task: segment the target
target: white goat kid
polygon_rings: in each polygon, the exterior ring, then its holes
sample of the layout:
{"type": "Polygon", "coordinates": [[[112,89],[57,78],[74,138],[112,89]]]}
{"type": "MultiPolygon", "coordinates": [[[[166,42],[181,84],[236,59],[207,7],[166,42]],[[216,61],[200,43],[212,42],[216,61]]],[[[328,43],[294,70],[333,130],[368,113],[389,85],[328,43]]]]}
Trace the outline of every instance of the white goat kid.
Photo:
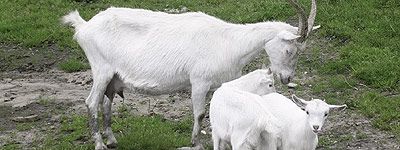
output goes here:
{"type": "Polygon", "coordinates": [[[280,94],[276,93],[273,93],[262,96],[263,99],[262,104],[280,121],[283,126],[280,134],[278,134],[281,138],[281,143],[282,145],[278,147],[278,149],[289,150],[314,150],[318,143],[318,137],[317,133],[322,130],[321,129],[330,111],[340,111],[344,110],[348,106],[344,105],[330,105],[323,101],[318,99],[314,99],[310,101],[306,101],[297,97],[293,95],[291,100],[280,94]]]}
{"type": "MultiPolygon", "coordinates": [[[[201,122],[205,114],[205,101],[206,93],[212,89],[218,88],[222,83],[240,77],[242,68],[255,56],[265,49],[270,58],[272,71],[278,74],[282,83],[287,84],[293,76],[297,60],[300,50],[304,49],[305,41],[311,30],[307,31],[307,23],[311,29],[315,16],[315,9],[311,10],[309,22],[307,22],[304,11],[298,5],[294,5],[299,13],[299,28],[280,22],[267,22],[243,25],[228,23],[214,17],[201,13],[170,14],[139,9],[119,8],[110,8],[96,15],[87,22],[83,20],[77,11],[72,12],[62,18],[64,24],[71,24],[75,29],[74,37],[84,51],[89,61],[93,76],[93,86],[86,102],[89,114],[89,122],[92,138],[95,142],[95,149],[106,149],[99,131],[98,119],[97,115],[99,104],[103,110],[103,121],[104,135],[107,139],[107,146],[114,147],[118,144],[111,129],[111,104],[116,93],[122,96],[122,91],[127,88],[137,92],[156,95],[191,89],[194,119],[194,124],[191,142],[196,149],[203,149],[200,143],[199,135],[201,122]]],[[[289,0],[292,4],[296,4],[291,0],[289,0]]]]}
{"type": "Polygon", "coordinates": [[[262,132],[270,139],[277,139],[269,136],[273,136],[279,134],[278,122],[272,114],[262,107],[261,101],[263,101],[260,95],[275,92],[275,89],[273,85],[273,76],[270,71],[262,70],[257,70],[244,76],[232,81],[222,84],[222,86],[215,91],[210,103],[210,118],[212,130],[212,135],[214,146],[214,150],[219,150],[226,142],[230,142],[233,150],[259,149],[263,149],[267,148],[276,149],[276,147],[268,147],[264,146],[261,136],[262,132]]]}
{"type": "Polygon", "coordinates": [[[228,88],[232,89],[232,88],[252,93],[258,95],[264,95],[266,94],[275,92],[274,79],[273,73],[272,72],[270,68],[266,69],[259,69],[249,73],[239,78],[222,84],[222,86],[218,89],[228,88]]]}

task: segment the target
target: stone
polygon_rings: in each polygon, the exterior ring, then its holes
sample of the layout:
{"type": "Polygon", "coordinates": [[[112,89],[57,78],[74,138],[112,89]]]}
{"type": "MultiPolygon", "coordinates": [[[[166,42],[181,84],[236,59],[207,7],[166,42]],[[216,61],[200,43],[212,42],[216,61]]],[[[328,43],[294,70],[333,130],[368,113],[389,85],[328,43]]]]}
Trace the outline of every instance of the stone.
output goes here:
{"type": "Polygon", "coordinates": [[[32,122],[36,121],[40,119],[38,115],[30,115],[32,116],[20,117],[16,117],[12,119],[13,121],[21,123],[28,122],[32,122]]]}
{"type": "Polygon", "coordinates": [[[294,88],[298,86],[296,83],[289,83],[286,85],[290,88],[294,88]]]}

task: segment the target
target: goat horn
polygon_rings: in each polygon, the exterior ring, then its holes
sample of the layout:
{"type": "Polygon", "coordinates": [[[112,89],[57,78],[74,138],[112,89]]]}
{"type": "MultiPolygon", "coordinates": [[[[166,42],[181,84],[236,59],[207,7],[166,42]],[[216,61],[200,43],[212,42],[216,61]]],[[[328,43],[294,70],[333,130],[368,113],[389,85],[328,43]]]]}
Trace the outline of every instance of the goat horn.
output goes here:
{"type": "Polygon", "coordinates": [[[305,41],[307,37],[307,32],[308,24],[306,16],[304,10],[296,3],[292,0],[286,0],[295,8],[299,18],[299,20],[298,33],[300,37],[296,40],[301,43],[305,41]]]}
{"type": "Polygon", "coordinates": [[[315,20],[316,14],[316,6],[317,8],[316,3],[316,1],[314,0],[312,0],[312,4],[311,9],[308,20],[308,28],[307,37],[308,37],[312,30],[313,29],[313,25],[315,20]]]}

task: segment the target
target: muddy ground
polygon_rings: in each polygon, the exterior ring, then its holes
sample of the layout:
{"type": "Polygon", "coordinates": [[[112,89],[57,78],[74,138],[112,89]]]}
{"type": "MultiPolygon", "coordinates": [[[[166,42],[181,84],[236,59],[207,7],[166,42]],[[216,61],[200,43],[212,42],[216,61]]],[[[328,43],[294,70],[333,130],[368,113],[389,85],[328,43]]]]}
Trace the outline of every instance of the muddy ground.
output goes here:
{"type": "MultiPolygon", "coordinates": [[[[60,114],[86,114],[86,108],[84,102],[89,93],[92,82],[90,70],[73,73],[66,73],[57,69],[48,69],[47,71],[37,72],[4,72],[0,81],[0,147],[12,143],[16,143],[26,148],[34,148],[33,142],[44,138],[39,135],[48,130],[52,130],[60,125],[60,114]],[[26,130],[17,130],[19,124],[18,117],[32,116],[36,123],[26,130]]],[[[348,108],[345,112],[331,114],[323,127],[323,131],[320,135],[320,142],[324,143],[317,149],[399,149],[400,144],[396,141],[396,137],[386,132],[378,130],[372,127],[370,119],[363,116],[348,108]]],[[[126,92],[124,103],[119,96],[114,100],[113,107],[113,113],[117,116],[117,109],[122,105],[126,105],[132,114],[139,115],[147,115],[151,113],[160,114],[164,115],[168,119],[178,121],[186,118],[191,117],[191,103],[189,94],[185,92],[176,93],[172,95],[150,96],[126,92]]],[[[313,78],[313,75],[303,75],[301,79],[296,79],[304,83],[308,78],[313,78]]],[[[287,95],[291,93],[295,93],[294,89],[290,89],[283,93],[287,95]]],[[[209,126],[209,120],[207,117],[204,122],[205,126],[209,126]]],[[[210,133],[210,128],[205,128],[206,134],[210,133]]],[[[313,85],[300,85],[297,86],[305,86],[307,91],[307,87],[313,85]]],[[[277,86],[279,92],[282,87],[277,86]]],[[[210,142],[211,138],[204,141],[210,142]]]]}

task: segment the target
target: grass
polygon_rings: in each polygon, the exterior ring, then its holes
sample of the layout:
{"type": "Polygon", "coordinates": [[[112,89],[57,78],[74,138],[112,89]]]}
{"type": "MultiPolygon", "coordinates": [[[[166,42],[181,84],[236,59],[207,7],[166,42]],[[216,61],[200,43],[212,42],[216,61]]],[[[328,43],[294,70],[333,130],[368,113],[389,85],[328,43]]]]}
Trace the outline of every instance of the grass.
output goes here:
{"type": "Polygon", "coordinates": [[[32,125],[31,123],[24,123],[20,124],[16,127],[18,131],[24,131],[30,129],[32,125]]]}
{"type": "MultiPolygon", "coordinates": [[[[128,113],[121,118],[114,116],[112,120],[113,130],[119,143],[118,149],[152,149],[167,150],[174,149],[185,146],[189,146],[191,129],[192,124],[190,120],[186,120],[179,122],[174,122],[166,120],[160,115],[148,117],[149,116],[134,116],[128,113]]],[[[90,140],[90,135],[87,124],[88,120],[87,115],[76,115],[72,116],[63,116],[61,120],[61,127],[56,131],[55,135],[51,134],[48,134],[41,144],[43,145],[40,149],[93,149],[94,145],[91,143],[82,143],[90,140]]]]}
{"type": "Polygon", "coordinates": [[[62,61],[59,65],[59,67],[60,69],[65,71],[68,72],[76,72],[81,70],[90,68],[89,64],[75,58],[73,58],[71,59],[62,61]]]}
{"type": "Polygon", "coordinates": [[[399,110],[400,104],[400,97],[394,96],[385,96],[375,91],[369,91],[362,95],[356,107],[358,108],[360,112],[371,118],[374,118],[373,122],[372,122],[374,126],[383,130],[390,131],[391,131],[397,135],[400,135],[400,125],[399,121],[400,117],[400,113],[399,113],[394,110],[399,110]]]}
{"type": "MultiPolygon", "coordinates": [[[[354,110],[371,118],[375,127],[384,130],[389,131],[400,138],[400,119],[398,110],[400,105],[400,51],[400,4],[398,0],[319,0],[316,24],[323,26],[313,37],[318,40],[307,51],[307,57],[299,57],[299,72],[306,71],[311,72],[319,77],[306,85],[312,84],[311,95],[326,98],[329,103],[347,103],[350,109],[354,110]]],[[[83,18],[87,20],[100,11],[112,6],[136,8],[164,11],[186,7],[188,11],[201,11],[233,23],[246,23],[259,22],[265,20],[279,20],[284,21],[295,16],[295,11],[286,1],[280,0],[268,1],[250,0],[246,1],[238,0],[225,0],[221,1],[215,0],[200,1],[190,0],[150,0],[146,1],[136,0],[117,1],[99,0],[95,1],[77,0],[44,0],[40,1],[2,0],[0,4],[0,42],[10,43],[21,47],[25,50],[11,52],[0,51],[0,70],[13,70],[28,63],[34,64],[40,62],[41,57],[30,60],[30,62],[20,61],[24,57],[32,57],[29,50],[37,48],[45,48],[56,45],[57,51],[67,51],[71,56],[60,61],[59,67],[68,72],[78,71],[89,67],[83,53],[78,46],[72,39],[73,33],[71,28],[59,26],[59,18],[72,10],[78,9],[83,18]]],[[[40,54],[52,59],[57,53],[42,51],[40,54]]],[[[260,64],[254,64],[244,67],[245,72],[258,68],[260,64]]],[[[309,6],[309,0],[298,0],[300,4],[308,10],[309,6]]],[[[302,87],[295,90],[304,90],[302,87]]],[[[123,125],[118,129],[122,131],[123,125]]]]}
{"type": "Polygon", "coordinates": [[[56,100],[55,98],[44,98],[44,97],[40,95],[38,99],[39,99],[39,104],[43,105],[54,104],[56,100]]]}

